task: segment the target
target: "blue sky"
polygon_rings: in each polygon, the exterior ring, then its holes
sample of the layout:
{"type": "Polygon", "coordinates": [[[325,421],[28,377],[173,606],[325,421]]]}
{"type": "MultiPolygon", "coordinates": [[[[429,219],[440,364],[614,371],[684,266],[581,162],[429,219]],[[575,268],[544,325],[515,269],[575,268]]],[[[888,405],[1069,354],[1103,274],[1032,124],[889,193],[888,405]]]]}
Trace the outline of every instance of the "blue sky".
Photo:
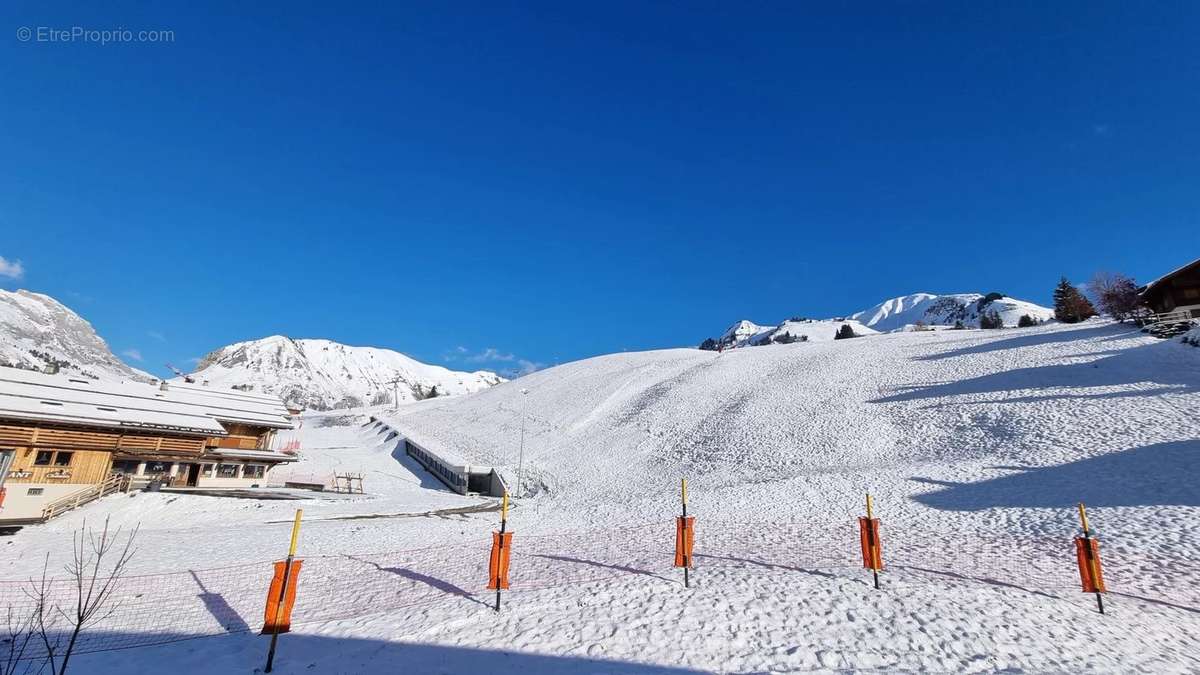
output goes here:
{"type": "Polygon", "coordinates": [[[278,333],[395,348],[432,363],[511,370],[615,351],[695,344],[741,317],[767,323],[795,315],[842,315],[905,292],[993,291],[1046,303],[1060,274],[1082,281],[1101,268],[1146,279],[1198,256],[1200,213],[1200,3],[754,3],[528,4],[524,8],[462,3],[306,7],[297,3],[232,3],[199,9],[182,4],[8,2],[0,10],[0,257],[23,268],[0,277],[0,284],[48,293],[80,312],[130,362],[158,373],[230,342],[278,333]],[[47,41],[45,29],[170,30],[171,43],[47,41]]]}

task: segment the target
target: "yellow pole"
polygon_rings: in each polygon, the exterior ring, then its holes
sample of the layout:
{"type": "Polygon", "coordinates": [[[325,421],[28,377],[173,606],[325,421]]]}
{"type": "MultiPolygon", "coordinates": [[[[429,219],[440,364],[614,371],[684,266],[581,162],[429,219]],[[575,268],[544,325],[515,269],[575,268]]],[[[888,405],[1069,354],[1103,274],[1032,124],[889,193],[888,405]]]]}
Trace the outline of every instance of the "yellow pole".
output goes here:
{"type": "Polygon", "coordinates": [[[501,550],[498,554],[499,558],[497,562],[496,592],[495,611],[499,612],[501,608],[501,586],[500,565],[499,560],[503,560],[503,554],[504,536],[506,529],[506,525],[509,497],[506,490],[502,495],[502,507],[501,512],[502,516],[499,530],[500,538],[498,546],[501,550]]]}
{"type": "Polygon", "coordinates": [[[297,547],[298,539],[302,516],[303,509],[297,509],[296,512],[291,537],[288,556],[295,556],[297,547]]]}
{"type": "MultiPolygon", "coordinates": [[[[1089,524],[1087,518],[1085,506],[1083,502],[1078,502],[1078,510],[1083,530],[1083,537],[1087,546],[1086,555],[1087,564],[1094,584],[1099,584],[1099,575],[1098,566],[1091,550],[1091,536],[1089,524]]],[[[1096,596],[1099,612],[1104,615],[1104,607],[1101,593],[1097,589],[1096,596]]]]}
{"type": "MultiPolygon", "coordinates": [[[[687,537],[689,533],[686,531],[687,525],[687,482],[686,478],[681,478],[682,517],[682,526],[684,529],[684,536],[687,537]]],[[[691,562],[686,554],[683,560],[684,564],[683,568],[685,588],[690,587],[689,573],[689,569],[691,562]]]]}
{"type": "MultiPolygon", "coordinates": [[[[879,583],[878,572],[881,567],[881,563],[878,548],[878,544],[872,535],[868,535],[869,551],[871,566],[873,574],[873,582],[876,589],[880,587],[879,583]]],[[[867,525],[868,528],[873,528],[872,519],[873,521],[873,499],[870,493],[866,493],[867,525]]],[[[873,529],[867,531],[873,533],[873,529]]]]}
{"type": "Polygon", "coordinates": [[[298,538],[302,515],[302,510],[297,508],[289,546],[289,553],[284,564],[283,577],[277,602],[276,614],[273,624],[272,635],[266,664],[264,672],[268,673],[272,672],[278,637],[279,620],[286,597],[290,578],[290,572],[293,564],[298,542],[298,538]]]}

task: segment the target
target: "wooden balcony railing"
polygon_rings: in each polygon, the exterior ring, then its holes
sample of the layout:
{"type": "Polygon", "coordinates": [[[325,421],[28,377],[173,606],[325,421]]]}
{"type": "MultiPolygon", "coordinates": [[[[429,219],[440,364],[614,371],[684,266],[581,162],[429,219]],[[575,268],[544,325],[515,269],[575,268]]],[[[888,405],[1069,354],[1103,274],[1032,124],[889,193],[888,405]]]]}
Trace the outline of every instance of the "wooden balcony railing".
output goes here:
{"type": "Polygon", "coordinates": [[[245,449],[247,450],[260,449],[260,438],[256,436],[247,436],[229,435],[231,436],[213,438],[209,440],[209,447],[236,449],[245,449]]]}

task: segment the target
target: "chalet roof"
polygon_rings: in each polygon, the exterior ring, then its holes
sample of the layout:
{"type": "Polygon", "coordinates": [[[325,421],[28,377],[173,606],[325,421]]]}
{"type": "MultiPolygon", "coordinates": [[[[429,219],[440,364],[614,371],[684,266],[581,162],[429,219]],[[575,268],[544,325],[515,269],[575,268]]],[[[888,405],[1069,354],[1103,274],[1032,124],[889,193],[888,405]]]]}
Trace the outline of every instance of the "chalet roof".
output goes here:
{"type": "Polygon", "coordinates": [[[1163,282],[1168,280],[1175,276],[1189,271],[1194,268],[1200,267],[1200,258],[1193,261],[1158,278],[1150,282],[1139,290],[1139,294],[1145,294],[1153,290],[1157,286],[1163,282]]]}
{"type": "Polygon", "coordinates": [[[293,428],[282,400],[274,396],[192,385],[171,384],[164,391],[157,385],[134,382],[105,382],[62,374],[50,375],[38,372],[0,366],[0,418],[102,427],[134,429],[140,428],[196,435],[223,436],[227,433],[221,423],[235,423],[274,428],[293,428]]]}

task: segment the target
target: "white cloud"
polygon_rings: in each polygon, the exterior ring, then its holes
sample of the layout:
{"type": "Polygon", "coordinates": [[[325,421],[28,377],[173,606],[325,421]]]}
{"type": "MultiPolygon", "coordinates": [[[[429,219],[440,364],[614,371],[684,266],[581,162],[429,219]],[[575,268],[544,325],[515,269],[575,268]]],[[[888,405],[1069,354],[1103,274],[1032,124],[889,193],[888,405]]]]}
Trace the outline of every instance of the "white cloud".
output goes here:
{"type": "Polygon", "coordinates": [[[490,347],[477,354],[472,355],[465,358],[466,361],[475,363],[500,361],[505,362],[510,362],[518,359],[513,353],[504,353],[493,347],[490,347]]]}
{"type": "Polygon", "coordinates": [[[544,368],[546,364],[522,358],[510,352],[505,352],[493,347],[489,347],[473,354],[467,347],[458,346],[451,352],[446,353],[443,358],[447,361],[456,361],[460,360],[467,363],[482,364],[512,364],[505,368],[496,370],[506,377],[518,377],[544,368]]]}
{"type": "Polygon", "coordinates": [[[120,354],[134,361],[141,362],[144,360],[143,356],[139,349],[132,348],[125,350],[120,354]]]}
{"type": "Polygon", "coordinates": [[[517,362],[517,367],[514,372],[519,376],[526,375],[544,368],[545,364],[543,363],[530,361],[525,359],[519,359],[517,362]]]}
{"type": "Polygon", "coordinates": [[[164,334],[158,331],[151,330],[147,332],[148,336],[157,341],[166,342],[166,339],[164,334]]]}
{"type": "Polygon", "coordinates": [[[458,359],[469,353],[469,349],[464,346],[458,345],[454,349],[443,354],[444,361],[450,362],[458,359]]]}
{"type": "Polygon", "coordinates": [[[15,280],[19,280],[23,278],[25,270],[21,261],[17,260],[9,261],[0,255],[0,277],[6,277],[15,280]]]}

